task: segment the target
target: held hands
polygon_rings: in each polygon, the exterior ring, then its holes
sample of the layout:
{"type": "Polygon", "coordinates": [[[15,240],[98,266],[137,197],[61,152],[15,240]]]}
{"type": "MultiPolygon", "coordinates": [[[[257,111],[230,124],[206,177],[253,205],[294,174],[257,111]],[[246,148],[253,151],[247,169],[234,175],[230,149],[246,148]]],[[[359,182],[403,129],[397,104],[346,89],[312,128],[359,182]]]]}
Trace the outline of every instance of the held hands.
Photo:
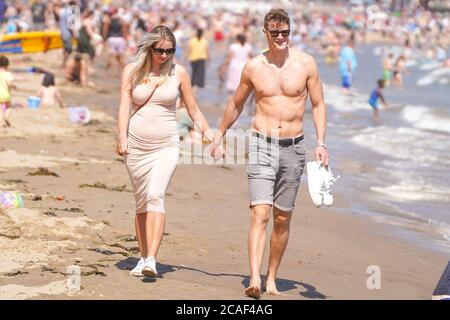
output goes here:
{"type": "Polygon", "coordinates": [[[315,151],[315,157],[316,161],[321,161],[324,166],[328,166],[329,160],[329,156],[327,148],[323,145],[317,145],[315,151]]]}
{"type": "Polygon", "coordinates": [[[225,153],[221,143],[222,137],[221,133],[219,132],[217,132],[217,133],[214,137],[213,141],[211,142],[210,153],[211,155],[214,159],[216,161],[221,159],[224,158],[225,153]]]}
{"type": "Polygon", "coordinates": [[[128,154],[128,139],[126,136],[122,136],[117,139],[116,152],[119,156],[124,156],[122,155],[128,154]]]}

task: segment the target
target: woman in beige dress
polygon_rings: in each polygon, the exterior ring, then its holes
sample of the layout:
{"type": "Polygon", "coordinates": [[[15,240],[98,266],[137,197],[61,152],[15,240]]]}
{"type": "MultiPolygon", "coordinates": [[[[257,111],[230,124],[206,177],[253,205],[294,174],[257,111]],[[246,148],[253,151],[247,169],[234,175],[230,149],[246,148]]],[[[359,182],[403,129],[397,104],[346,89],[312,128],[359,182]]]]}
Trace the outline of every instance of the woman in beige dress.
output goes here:
{"type": "Polygon", "coordinates": [[[118,136],[116,152],[124,156],[127,169],[133,186],[136,203],[136,211],[135,226],[140,250],[141,258],[137,265],[130,273],[134,276],[157,276],[155,259],[162,239],[165,223],[165,212],[164,201],[165,193],[176,167],[180,150],[179,136],[176,120],[176,101],[179,96],[183,99],[191,118],[208,140],[212,140],[214,136],[193,95],[189,76],[184,67],[174,64],[173,60],[176,47],[176,41],[171,30],[164,26],[157,26],[151,32],[144,35],[139,44],[136,61],[125,66],[122,77],[121,96],[118,119],[118,136]]]}

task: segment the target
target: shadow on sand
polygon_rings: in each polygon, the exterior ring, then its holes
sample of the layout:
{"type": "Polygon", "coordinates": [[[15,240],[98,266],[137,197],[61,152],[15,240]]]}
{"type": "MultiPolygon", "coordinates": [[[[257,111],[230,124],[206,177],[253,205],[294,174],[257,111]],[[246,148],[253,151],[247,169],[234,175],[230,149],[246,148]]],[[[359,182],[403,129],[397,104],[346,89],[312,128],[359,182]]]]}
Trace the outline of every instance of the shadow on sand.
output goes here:
{"type": "MultiPolygon", "coordinates": [[[[214,273],[195,268],[182,265],[179,266],[157,263],[158,276],[155,278],[150,278],[144,277],[142,281],[146,283],[153,283],[159,278],[163,278],[166,273],[170,273],[179,270],[187,270],[201,273],[208,276],[217,277],[235,277],[242,278],[241,284],[242,284],[244,288],[248,287],[250,279],[249,276],[231,273],[214,273]]],[[[277,288],[281,293],[296,289],[300,289],[299,295],[305,298],[312,299],[326,299],[327,296],[318,291],[314,286],[303,282],[284,279],[277,279],[277,288]]],[[[131,270],[138,263],[138,259],[133,257],[129,257],[124,260],[117,262],[116,267],[121,270],[131,270]]],[[[265,281],[265,276],[262,276],[263,284],[265,281]]]]}

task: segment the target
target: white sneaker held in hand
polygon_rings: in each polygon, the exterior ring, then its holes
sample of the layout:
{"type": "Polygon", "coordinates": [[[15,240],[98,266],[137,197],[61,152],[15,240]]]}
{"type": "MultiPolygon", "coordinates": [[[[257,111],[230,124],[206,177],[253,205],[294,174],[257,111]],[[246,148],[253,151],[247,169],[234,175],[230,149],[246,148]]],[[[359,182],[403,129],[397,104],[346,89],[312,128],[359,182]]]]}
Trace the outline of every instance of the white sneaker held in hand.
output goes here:
{"type": "Polygon", "coordinates": [[[328,163],[328,166],[324,166],[321,164],[319,169],[321,172],[322,179],[321,190],[323,198],[323,204],[328,207],[332,205],[334,200],[333,198],[332,191],[332,187],[333,183],[341,176],[334,177],[332,173],[330,165],[328,163]]]}
{"type": "Polygon", "coordinates": [[[313,203],[316,207],[320,207],[322,204],[327,206],[331,206],[333,204],[332,185],[340,176],[334,177],[331,171],[330,165],[325,166],[319,161],[311,161],[307,163],[308,185],[309,193],[313,203]]]}
{"type": "Polygon", "coordinates": [[[321,173],[319,169],[320,167],[320,162],[315,161],[307,162],[308,189],[311,198],[313,203],[316,207],[320,207],[322,205],[323,199],[321,191],[321,173]]]}

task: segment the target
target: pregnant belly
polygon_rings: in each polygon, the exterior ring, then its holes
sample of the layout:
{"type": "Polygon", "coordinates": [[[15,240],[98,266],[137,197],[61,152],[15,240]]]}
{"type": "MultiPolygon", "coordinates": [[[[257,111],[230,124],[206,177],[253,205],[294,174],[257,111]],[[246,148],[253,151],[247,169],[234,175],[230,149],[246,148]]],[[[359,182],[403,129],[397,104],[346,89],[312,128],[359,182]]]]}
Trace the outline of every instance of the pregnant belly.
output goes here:
{"type": "Polygon", "coordinates": [[[171,140],[174,136],[178,136],[177,124],[175,119],[159,119],[144,117],[137,114],[131,118],[129,125],[129,138],[142,142],[155,143],[163,142],[171,140]]]}

